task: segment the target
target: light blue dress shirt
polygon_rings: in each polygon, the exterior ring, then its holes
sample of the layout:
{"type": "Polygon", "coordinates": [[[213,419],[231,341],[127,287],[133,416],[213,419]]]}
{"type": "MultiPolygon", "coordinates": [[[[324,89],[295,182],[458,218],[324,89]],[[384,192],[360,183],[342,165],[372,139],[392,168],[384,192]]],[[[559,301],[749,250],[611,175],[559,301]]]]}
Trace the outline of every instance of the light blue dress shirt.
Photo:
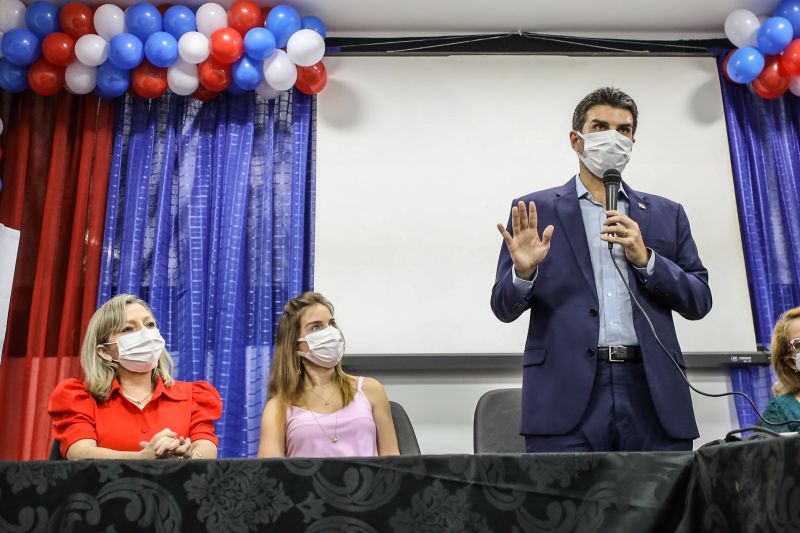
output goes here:
{"type": "MultiPolygon", "coordinates": [[[[584,227],[587,239],[599,304],[599,346],[628,345],[640,345],[634,328],[630,296],[608,253],[608,243],[600,239],[600,232],[606,219],[605,206],[594,200],[578,176],[575,177],[576,189],[584,227]]],[[[521,296],[527,297],[532,290],[539,269],[531,281],[518,278],[512,266],[513,284],[521,296]]],[[[649,249],[650,255],[646,268],[634,267],[637,274],[643,281],[652,276],[655,260],[655,252],[649,249]]],[[[615,245],[612,250],[617,263],[624,274],[626,270],[627,260],[620,245],[615,245]]],[[[624,187],[620,187],[617,211],[628,214],[628,199],[624,187]]]]}

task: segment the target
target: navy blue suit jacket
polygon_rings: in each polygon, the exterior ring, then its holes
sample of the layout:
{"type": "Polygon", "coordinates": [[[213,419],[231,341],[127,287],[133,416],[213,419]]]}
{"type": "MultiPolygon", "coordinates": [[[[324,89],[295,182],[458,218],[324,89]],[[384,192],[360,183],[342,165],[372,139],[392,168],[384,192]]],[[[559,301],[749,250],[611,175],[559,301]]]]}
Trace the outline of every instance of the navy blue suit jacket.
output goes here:
{"type": "MultiPolygon", "coordinates": [[[[502,244],[491,302],[492,311],[502,321],[510,323],[530,308],[530,319],[523,357],[523,400],[521,433],[537,435],[563,435],[576,427],[588,405],[596,370],[596,350],[599,332],[598,300],[587,241],[573,177],[565,185],[531,194],[514,201],[536,202],[539,233],[551,223],[555,228],[548,255],[540,265],[532,292],[527,298],[521,298],[512,282],[512,262],[506,246],[502,244]]],[[[639,224],[645,245],[657,252],[653,274],[643,283],[629,263],[620,264],[634,294],[649,316],[661,340],[682,367],[684,362],[672,319],[673,310],[691,321],[708,314],[712,304],[707,271],[700,260],[685,212],[681,205],[662,197],[636,192],[627,184],[623,184],[629,199],[629,216],[639,224]]],[[[674,439],[695,439],[698,433],[688,387],[674,365],[657,344],[642,313],[631,302],[635,329],[643,354],[643,364],[653,402],[664,430],[674,439]]]]}

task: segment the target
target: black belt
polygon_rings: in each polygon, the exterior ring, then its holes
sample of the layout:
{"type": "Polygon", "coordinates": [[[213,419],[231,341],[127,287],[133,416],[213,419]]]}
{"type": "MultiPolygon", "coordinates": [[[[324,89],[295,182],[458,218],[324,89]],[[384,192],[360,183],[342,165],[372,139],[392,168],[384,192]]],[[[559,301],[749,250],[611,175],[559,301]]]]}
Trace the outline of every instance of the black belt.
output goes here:
{"type": "Polygon", "coordinates": [[[632,362],[641,361],[641,351],[639,346],[605,346],[597,348],[597,356],[601,361],[614,362],[632,362]]]}

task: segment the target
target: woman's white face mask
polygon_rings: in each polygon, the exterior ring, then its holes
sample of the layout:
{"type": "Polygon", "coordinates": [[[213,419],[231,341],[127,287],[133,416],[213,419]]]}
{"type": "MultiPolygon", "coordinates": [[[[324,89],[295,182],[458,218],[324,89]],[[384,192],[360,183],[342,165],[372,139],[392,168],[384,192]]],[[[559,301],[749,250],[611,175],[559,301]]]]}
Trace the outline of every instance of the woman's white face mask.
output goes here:
{"type": "Polygon", "coordinates": [[[615,130],[607,130],[605,131],[583,134],[579,132],[575,132],[583,141],[583,152],[578,154],[579,158],[590,172],[601,179],[606,170],[613,169],[622,172],[629,161],[633,145],[633,141],[615,130]]]}
{"type": "Polygon", "coordinates": [[[147,372],[153,370],[157,365],[165,347],[165,342],[157,328],[143,328],[137,331],[119,336],[115,341],[104,344],[117,344],[119,356],[117,360],[122,367],[132,372],[147,372]]]}
{"type": "Polygon", "coordinates": [[[326,368],[331,368],[337,365],[344,355],[345,344],[340,331],[335,326],[328,326],[327,328],[308,334],[303,338],[298,339],[298,342],[305,341],[309,347],[309,352],[305,352],[297,351],[297,355],[303,357],[319,366],[326,368]]]}

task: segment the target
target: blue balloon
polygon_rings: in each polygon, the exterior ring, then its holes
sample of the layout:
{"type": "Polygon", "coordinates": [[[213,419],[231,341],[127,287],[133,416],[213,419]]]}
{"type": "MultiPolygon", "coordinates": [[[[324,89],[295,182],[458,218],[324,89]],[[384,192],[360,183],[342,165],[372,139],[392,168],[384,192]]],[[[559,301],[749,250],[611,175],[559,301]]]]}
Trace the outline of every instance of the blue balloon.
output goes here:
{"type": "Polygon", "coordinates": [[[326,27],[323,21],[319,17],[313,16],[304,16],[301,21],[302,29],[310,29],[319,33],[325,40],[326,36],[326,27]]]}
{"type": "Polygon", "coordinates": [[[265,28],[257,27],[248,31],[244,38],[244,49],[246,54],[256,61],[262,61],[268,59],[274,52],[276,48],[276,40],[273,34],[265,28]]]}
{"type": "Polygon", "coordinates": [[[764,22],[759,29],[757,35],[757,41],[759,50],[764,54],[773,55],[781,53],[791,41],[793,36],[793,28],[789,21],[781,17],[771,17],[764,22]]]}
{"type": "Polygon", "coordinates": [[[226,90],[230,93],[238,95],[243,94],[247,91],[246,90],[238,86],[237,86],[235,82],[231,82],[228,86],[226,90]]]}
{"type": "Polygon", "coordinates": [[[28,6],[25,17],[27,27],[39,38],[42,39],[52,33],[61,31],[59,20],[59,8],[54,5],[44,1],[37,1],[28,6]]]}
{"type": "Polygon", "coordinates": [[[41,56],[41,48],[39,39],[30,30],[15,28],[4,34],[0,46],[4,57],[11,63],[18,66],[24,66],[29,65],[41,56]]]}
{"type": "Polygon", "coordinates": [[[0,88],[13,93],[21,92],[28,88],[27,66],[21,66],[15,65],[5,59],[0,59],[0,88]]]}
{"type": "Polygon", "coordinates": [[[177,5],[169,8],[165,13],[163,19],[163,23],[164,31],[172,35],[175,39],[179,39],[184,34],[191,31],[196,31],[196,22],[195,13],[186,6],[177,5]]]}
{"type": "Polygon", "coordinates": [[[130,71],[125,69],[118,68],[108,60],[97,68],[96,77],[96,91],[101,97],[109,99],[123,95],[128,89],[130,85],[130,71]]]}
{"type": "Polygon", "coordinates": [[[780,3],[774,11],[772,16],[786,18],[790,23],[793,29],[793,39],[800,38],[800,0],[785,0],[780,3]]]}
{"type": "Polygon", "coordinates": [[[266,27],[272,32],[276,39],[278,48],[284,48],[292,34],[301,29],[301,18],[296,9],[287,5],[278,5],[269,12],[266,23],[266,27]]]}
{"type": "Polygon", "coordinates": [[[154,65],[161,68],[165,68],[171,66],[178,59],[178,41],[169,33],[160,31],[152,34],[148,38],[145,44],[144,53],[148,60],[154,65]]]}
{"type": "Polygon", "coordinates": [[[254,90],[262,80],[263,74],[262,63],[254,61],[245,55],[233,64],[232,69],[232,80],[238,87],[244,90],[254,90]]]}
{"type": "Polygon", "coordinates": [[[1,179],[0,180],[0,192],[1,192],[3,187],[3,183],[1,179]]]}
{"type": "Polygon", "coordinates": [[[757,77],[763,69],[765,62],[763,54],[755,48],[751,47],[745,47],[739,49],[732,54],[727,65],[728,76],[736,83],[748,83],[757,77]]]}
{"type": "Polygon", "coordinates": [[[130,70],[134,68],[140,64],[143,58],[143,45],[141,40],[135,36],[129,33],[120,33],[113,37],[109,43],[108,48],[108,58],[111,63],[119,69],[130,70]]]}
{"type": "Polygon", "coordinates": [[[128,32],[136,36],[143,42],[152,34],[162,29],[162,16],[156,7],[148,3],[139,3],[130,7],[127,11],[125,16],[128,32]]]}

